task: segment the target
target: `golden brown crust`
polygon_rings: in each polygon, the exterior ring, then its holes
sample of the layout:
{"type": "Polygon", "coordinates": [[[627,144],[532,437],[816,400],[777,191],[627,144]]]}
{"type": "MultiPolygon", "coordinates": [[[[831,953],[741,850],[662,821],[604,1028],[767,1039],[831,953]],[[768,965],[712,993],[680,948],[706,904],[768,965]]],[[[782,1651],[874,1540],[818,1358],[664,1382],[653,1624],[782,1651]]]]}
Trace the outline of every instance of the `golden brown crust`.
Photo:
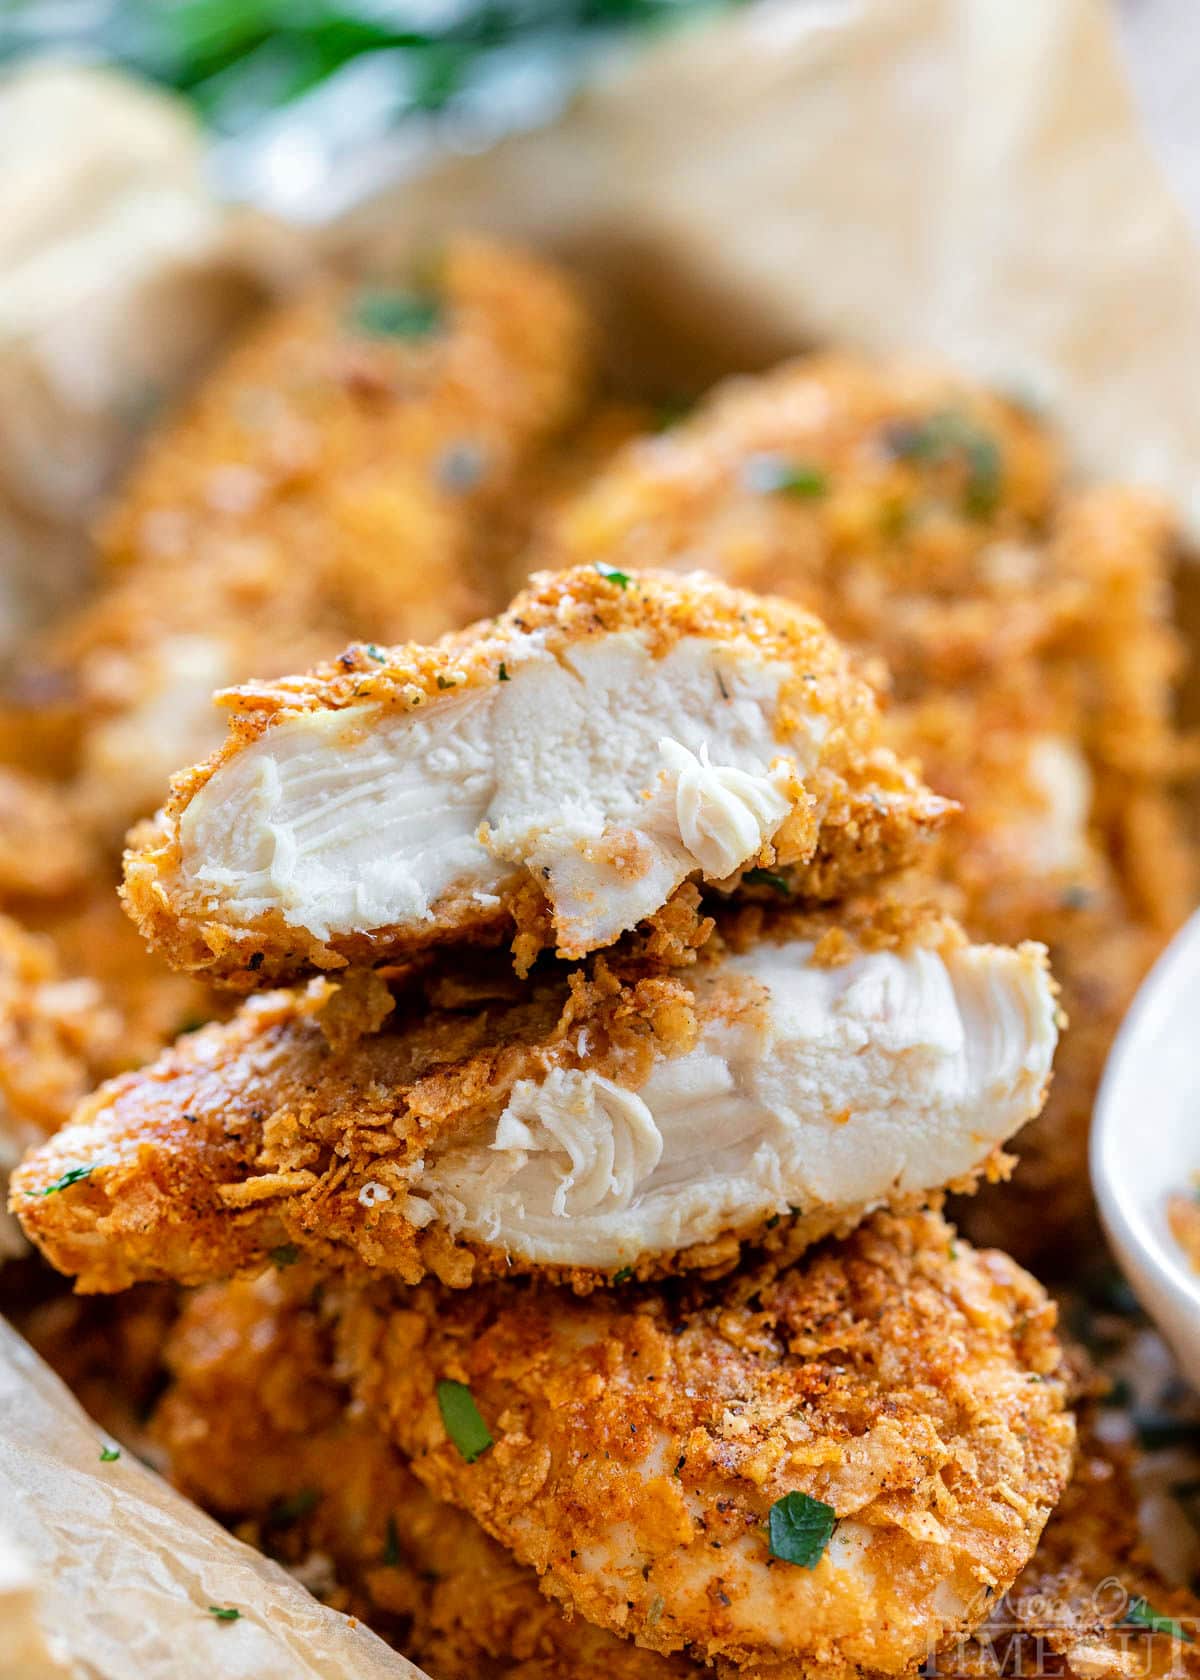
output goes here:
{"type": "Polygon", "coordinates": [[[134,833],[126,859],[124,902],[143,933],[177,968],[200,971],[243,989],[312,970],[393,960],[425,944],[465,938],[498,939],[515,925],[530,934],[540,926],[541,901],[528,902],[532,883],[520,869],[498,887],[500,907],[481,906],[475,893],[437,904],[427,924],[382,927],[323,938],[275,913],[240,921],[230,917],[215,894],[191,887],[181,869],[180,818],[222,766],[275,725],[299,715],[374,703],[380,714],[427,712],[475,688],[493,688],[528,637],[538,637],[553,658],[578,642],[635,628],[659,658],[685,636],[709,638],[731,653],[785,666],[794,675],[781,692],[776,726],[782,745],[795,710],[818,715],[829,731],[812,785],[794,790],[795,808],[760,861],[785,872],[795,890],[826,898],[838,896],[856,882],[905,865],[946,816],[950,806],[928,794],[913,769],[881,745],[878,711],[869,687],[850,673],[844,654],[813,616],[781,603],[751,597],[703,577],[648,573],[617,580],[589,567],[535,578],[501,616],[429,646],[352,646],[337,660],[303,676],[241,687],[223,698],[233,711],[226,743],[210,760],[174,777],[170,799],[155,821],[134,833]]]}
{"type": "MultiPolygon", "coordinates": [[[[548,265],[485,240],[451,239],[438,263],[419,279],[415,331],[403,325],[412,278],[319,282],[258,320],[176,414],[164,419],[97,532],[104,569],[98,594],[35,648],[16,684],[21,693],[59,682],[79,772],[79,804],[107,848],[162,801],[171,772],[215,746],[221,728],[207,701],[212,690],[238,679],[301,668],[358,636],[432,638],[502,603],[504,575],[536,503],[540,463],[576,426],[591,384],[589,331],[581,303],[566,278],[548,265]]],[[[29,733],[27,709],[0,736],[29,733]]]]}
{"type": "Polygon", "coordinates": [[[199,1291],[188,1303],[166,1349],[171,1382],[154,1415],[151,1435],[171,1478],[186,1494],[236,1528],[235,1532],[296,1570],[327,1603],[361,1618],[439,1680],[475,1680],[537,1672],[584,1680],[691,1680],[693,1664],[639,1650],[578,1619],[570,1622],[539,1590],[535,1574],[517,1565],[464,1513],[435,1500],[334,1374],[331,1322],[309,1278],[288,1273],[199,1291]]]}
{"type": "MultiPolygon", "coordinates": [[[[845,354],[819,354],[719,389],[681,426],[629,445],[562,514],[537,553],[538,564],[704,565],[736,585],[781,593],[813,609],[895,696],[884,722],[891,745],[919,760],[931,787],[961,802],[963,813],[943,830],[932,862],[970,935],[1006,943],[1030,936],[1047,942],[1071,1026],[1058,1051],[1055,1088],[1044,1115],[1023,1134],[1017,1196],[978,1198],[962,1216],[980,1236],[1028,1254],[1075,1241],[1091,1222],[1085,1146],[1095,1090],[1111,1038],[1147,966],[1195,900],[1195,865],[1171,784],[1190,764],[1172,721],[1172,692],[1182,650],[1169,618],[1172,533],[1161,505],[1141,491],[1113,486],[1069,490],[1055,433],[1026,411],[948,373],[845,354]],[[1030,777],[1030,751],[1049,738],[1076,754],[1090,785],[1077,857],[1044,855],[1048,792],[1030,777]],[[771,490],[752,467],[766,459],[807,469],[813,494],[771,490]]],[[[1068,766],[1053,779],[1069,802],[1068,766]]]]}
{"type": "Polygon", "coordinates": [[[427,1284],[397,1301],[358,1295],[345,1302],[340,1347],[358,1392],[434,1493],[466,1508],[517,1557],[543,1573],[548,1590],[591,1620],[653,1649],[772,1667],[792,1659],[803,1673],[909,1672],[946,1633],[973,1625],[985,1614],[983,1593],[958,1616],[947,1593],[942,1621],[929,1594],[939,1578],[1004,1592],[1028,1560],[1069,1475],[1074,1437],[1052,1307],[1036,1284],[1003,1255],[971,1251],[938,1216],[876,1216],[840,1245],[827,1245],[784,1271],[748,1272],[706,1290],[576,1297],[502,1284],[450,1296],[427,1284]],[[791,1490],[823,1500],[868,1548],[868,1561],[808,1573],[780,1563],[770,1572],[763,1528],[773,1502],[791,1490]],[[448,1437],[435,1392],[443,1380],[466,1384],[495,1444],[469,1464],[448,1437]]]}

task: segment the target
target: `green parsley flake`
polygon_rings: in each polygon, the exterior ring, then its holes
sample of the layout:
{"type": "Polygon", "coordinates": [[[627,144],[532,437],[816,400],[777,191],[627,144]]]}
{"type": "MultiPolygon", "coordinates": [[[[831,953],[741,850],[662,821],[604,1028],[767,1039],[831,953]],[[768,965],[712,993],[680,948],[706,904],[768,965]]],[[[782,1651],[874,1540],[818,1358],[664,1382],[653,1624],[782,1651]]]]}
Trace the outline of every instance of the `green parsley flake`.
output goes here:
{"type": "Polygon", "coordinates": [[[33,1195],[46,1196],[60,1192],[73,1185],[86,1179],[103,1163],[95,1162],[88,1165],[73,1167],[67,1170],[57,1179],[41,1190],[32,1192],[33,1195]]]}
{"type": "Polygon", "coordinates": [[[102,1446],[99,1456],[100,1462],[106,1463],[118,1461],[121,1456],[120,1449],[106,1444],[102,1446]]]}
{"type": "Polygon", "coordinates": [[[442,325],[442,307],[438,299],[430,295],[395,289],[361,291],[353,304],[350,315],[350,324],[353,330],[368,337],[419,340],[432,335],[442,325]]]}
{"type": "Polygon", "coordinates": [[[225,1607],[210,1605],[207,1612],[218,1621],[225,1622],[233,1622],[239,1619],[242,1611],[234,1607],[225,1607]]]}
{"type": "Polygon", "coordinates": [[[768,886],[781,896],[786,897],[791,897],[791,888],[786,878],[764,869],[755,867],[744,873],[742,879],[745,884],[768,886]]]}
{"type": "Polygon", "coordinates": [[[1194,1635],[1184,1629],[1178,1621],[1157,1613],[1144,1597],[1136,1597],[1130,1602],[1125,1618],[1125,1623],[1143,1628],[1150,1632],[1167,1634],[1188,1643],[1194,1643],[1194,1635]]]}
{"type": "Polygon", "coordinates": [[[629,1281],[634,1276],[634,1270],[632,1266],[626,1265],[621,1268],[613,1275],[612,1282],[615,1284],[622,1284],[629,1281]]]}
{"type": "Polygon", "coordinates": [[[401,1561],[401,1551],[397,1529],[394,1516],[389,1515],[387,1523],[385,1546],[380,1559],[384,1567],[395,1568],[401,1561]]]}
{"type": "Polygon", "coordinates": [[[387,656],[373,642],[366,645],[366,651],[369,657],[373,660],[380,663],[386,663],[387,656]]]}
{"type": "Polygon", "coordinates": [[[438,690],[448,690],[459,686],[455,678],[448,679],[438,674],[436,680],[438,690]]]}
{"type": "Polygon", "coordinates": [[[493,1444],[493,1439],[467,1386],[454,1380],[440,1380],[436,1387],[437,1401],[443,1424],[450,1439],[466,1462],[473,1463],[493,1444]]]}
{"type": "Polygon", "coordinates": [[[812,1570],[824,1554],[837,1522],[836,1513],[832,1507],[804,1493],[792,1491],[773,1503],[769,1515],[769,1547],[771,1555],[784,1561],[812,1570]]]}
{"type": "Polygon", "coordinates": [[[288,1243],[269,1250],[269,1257],[276,1267],[282,1269],[295,1264],[299,1259],[299,1248],[294,1244],[288,1243]]]}
{"type": "Polygon", "coordinates": [[[629,574],[604,562],[598,561],[594,563],[594,568],[600,576],[611,582],[623,590],[629,587],[632,580],[629,574]]]}
{"type": "Polygon", "coordinates": [[[967,479],[963,502],[964,511],[972,518],[985,519],[994,512],[1000,496],[1003,464],[1000,448],[994,439],[965,415],[956,411],[944,411],[920,421],[898,423],[888,430],[888,444],[895,457],[940,465],[959,459],[966,465],[967,479]]]}
{"type": "Polygon", "coordinates": [[[507,682],[511,680],[505,662],[501,661],[499,666],[498,681],[503,682],[507,682]]]}
{"type": "Polygon", "coordinates": [[[747,458],[742,470],[742,481],[748,489],[765,494],[781,494],[800,499],[811,499],[825,495],[829,488],[827,475],[818,467],[780,455],[762,454],[747,458]]]}
{"type": "Polygon", "coordinates": [[[320,1501],[320,1492],[312,1488],[303,1488],[293,1495],[276,1501],[271,1507],[266,1518],[270,1527],[287,1527],[312,1512],[320,1501]]]}

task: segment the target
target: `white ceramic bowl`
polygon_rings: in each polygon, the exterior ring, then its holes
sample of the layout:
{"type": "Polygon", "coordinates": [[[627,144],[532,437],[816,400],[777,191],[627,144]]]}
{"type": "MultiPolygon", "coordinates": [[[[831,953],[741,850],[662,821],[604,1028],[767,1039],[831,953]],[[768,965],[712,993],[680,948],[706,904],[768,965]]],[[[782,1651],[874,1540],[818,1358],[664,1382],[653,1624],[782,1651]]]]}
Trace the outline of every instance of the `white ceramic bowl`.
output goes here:
{"type": "Polygon", "coordinates": [[[1098,1098],[1091,1139],[1091,1176],[1100,1213],[1117,1258],[1139,1300],[1161,1329],[1192,1383],[1200,1388],[1200,1274],[1193,1270],[1167,1225],[1166,1204],[1171,1190],[1190,1190],[1200,1169],[1200,916],[1197,912],[1176,937],[1143,984],[1111,1050],[1098,1098]]]}

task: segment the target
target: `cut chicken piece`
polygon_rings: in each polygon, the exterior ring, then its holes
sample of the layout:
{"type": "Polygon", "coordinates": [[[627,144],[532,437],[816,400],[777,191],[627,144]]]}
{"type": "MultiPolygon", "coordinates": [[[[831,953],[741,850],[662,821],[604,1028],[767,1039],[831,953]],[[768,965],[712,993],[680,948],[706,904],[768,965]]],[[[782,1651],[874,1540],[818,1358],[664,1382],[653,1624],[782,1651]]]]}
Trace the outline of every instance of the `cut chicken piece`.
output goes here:
{"type": "Polygon", "coordinates": [[[469,982],[436,977],[397,1006],[380,976],[362,976],[342,994],[327,981],[250,1000],[230,1024],[197,1032],[143,1072],[114,1081],[81,1106],[69,1128],[29,1158],[14,1178],[14,1205],[30,1237],[85,1290],[112,1290],[149,1277],[194,1283],[265,1265],[269,1253],[287,1245],[416,1281],[427,1271],[462,1286],[479,1270],[551,1271],[585,1290],[606,1276],[732,1265],[740,1243],[783,1221],[792,1246],[850,1227],[877,1206],[910,1206],[1002,1166],[998,1150],[1043,1103],[1056,1037],[1056,1006],[1042,948],[969,947],[953,926],[915,913],[870,915],[845,907],[817,918],[746,908],[688,964],[669,971],[629,951],[568,975],[548,963],[522,989],[502,967],[491,999],[475,964],[469,982]],[[346,1036],[347,1015],[366,1036],[346,1036]]]}
{"type": "Polygon", "coordinates": [[[224,750],[176,780],[165,812],[127,857],[125,900],[142,931],[178,965],[247,986],[315,967],[390,960],[441,939],[496,936],[517,925],[520,968],[545,944],[571,959],[608,944],[659,910],[689,877],[731,886],[752,869],[780,872],[783,887],[832,898],[858,879],[904,863],[949,810],[880,741],[881,724],[872,694],[813,616],[697,577],[628,576],[588,568],[540,579],[499,619],[427,648],[358,646],[312,676],[233,691],[236,712],[224,750]]]}
{"type": "Polygon", "coordinates": [[[716,1285],[578,1297],[499,1283],[454,1295],[427,1284],[403,1297],[347,1294],[339,1338],[340,1366],[432,1492],[463,1507],[579,1615],[656,1651],[678,1652],[830,1680],[871,1672],[910,1673],[947,1638],[976,1626],[1025,1565],[1070,1473],[1074,1435],[1052,1305],[1036,1282],[1000,1253],[976,1253],[938,1215],[876,1216],[842,1243],[825,1245],[796,1265],[745,1271],[716,1285]]]}
{"type": "Polygon", "coordinates": [[[1175,540],[1163,507],[1147,491],[1111,485],[1076,488],[1063,476],[1064,453],[1053,429],[1026,409],[945,371],[837,353],[812,356],[716,388],[683,423],[630,444],[560,514],[536,550],[537,564],[707,569],[734,585],[783,595],[816,612],[865,664],[886,665],[894,700],[885,717],[889,745],[918,759],[931,788],[962,803],[965,819],[945,826],[934,862],[971,937],[1009,943],[1029,936],[1047,943],[1071,1021],[1046,1114],[1023,1138],[1016,1195],[982,1195],[961,1212],[974,1233],[1021,1254],[1068,1259],[1096,1237],[1086,1146],[1096,1089],[1113,1036],[1148,966],[1196,901],[1195,848],[1171,782],[1195,765],[1173,722],[1173,693],[1184,650],[1170,610],[1175,540]]]}

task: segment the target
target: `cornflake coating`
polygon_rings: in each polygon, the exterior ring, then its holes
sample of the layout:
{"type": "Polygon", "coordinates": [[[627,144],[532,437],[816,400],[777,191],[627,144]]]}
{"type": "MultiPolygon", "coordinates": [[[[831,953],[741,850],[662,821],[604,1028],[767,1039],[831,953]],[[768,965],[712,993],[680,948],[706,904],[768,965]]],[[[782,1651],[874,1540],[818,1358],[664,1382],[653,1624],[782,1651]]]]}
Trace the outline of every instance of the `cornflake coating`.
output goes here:
{"type": "Polygon", "coordinates": [[[330,1605],[361,1618],[438,1680],[526,1680],[534,1674],[584,1680],[691,1680],[696,1668],[685,1657],[667,1658],[637,1648],[577,1618],[571,1622],[540,1591],[535,1573],[516,1564],[467,1514],[438,1501],[415,1479],[402,1457],[334,1374],[333,1324],[312,1277],[300,1266],[257,1279],[203,1289],[190,1298],[166,1348],[170,1382],[150,1426],[168,1476],[190,1497],[290,1568],[330,1605]]]}
{"type": "MultiPolygon", "coordinates": [[[[28,933],[7,917],[0,916],[0,1190],[25,1149],[60,1127],[84,1094],[120,1064],[121,1020],[91,980],[65,978],[50,940],[28,933]]],[[[15,1224],[0,1215],[0,1259],[22,1252],[23,1244],[15,1224]]]]}
{"type": "Polygon", "coordinates": [[[1034,1559],[1004,1598],[990,1602],[988,1618],[972,1637],[938,1654],[939,1674],[990,1678],[1023,1671],[1050,1654],[1065,1673],[1086,1680],[1128,1680],[1128,1675],[1200,1675],[1200,1605],[1193,1591],[1169,1583],[1153,1562],[1140,1529],[1136,1481],[1137,1452],[1107,1440],[1102,1422],[1090,1406],[1080,1417],[1080,1441],[1072,1479],[1046,1527],[1034,1559]],[[1171,1636],[1171,1621],[1183,1628],[1182,1638],[1171,1636]]]}
{"type": "Polygon", "coordinates": [[[933,859],[953,909],[973,936],[1007,942],[1032,937],[1048,943],[1071,1027],[1061,1047],[1054,1091],[1044,1115],[1023,1138],[1017,1195],[980,1197],[964,1215],[981,1235],[1026,1254],[1077,1241],[1093,1220],[1085,1148],[1095,1090],[1111,1039],[1143,974],[1195,898],[1194,868],[1171,783],[1189,765],[1170,719],[1181,646],[1171,624],[1172,533],[1161,506],[1141,492],[1118,487],[1068,488],[1055,434],[1021,406],[938,371],[832,353],[803,359],[763,376],[728,382],[676,428],[629,445],[561,515],[534,558],[539,565],[703,566],[737,586],[780,593],[815,611],[892,693],[885,736],[901,755],[914,754],[934,790],[962,802],[962,815],[942,831],[933,859]]]}
{"type": "Polygon", "coordinates": [[[392,959],[441,940],[496,939],[515,927],[519,969],[544,945],[571,959],[608,944],[659,910],[689,877],[733,886],[748,870],[765,871],[768,883],[826,898],[909,860],[949,810],[881,741],[875,697],[812,615],[734,591],[701,576],[613,575],[587,568],[536,579],[500,618],[426,648],[358,646],[309,676],[235,690],[229,739],[211,760],[175,778],[164,813],[135,839],[126,863],[125,902],[145,935],[177,965],[245,987],[319,968],[392,959]]]}
{"type": "Polygon", "coordinates": [[[1037,1284],[1002,1254],[972,1251],[938,1215],[880,1216],[790,1267],[753,1269],[710,1287],[578,1297],[499,1283],[453,1296],[426,1284],[402,1298],[351,1296],[345,1301],[338,1348],[358,1394],[437,1496],[461,1505],[575,1612],[650,1649],[814,1675],[913,1672],[939,1644],[983,1619],[986,1587],[1003,1594],[1029,1559],[1070,1472],[1074,1437],[1053,1307],[1037,1284]],[[800,1563],[772,1553],[765,1530],[780,1499],[803,1495],[835,1513],[833,1535],[800,1563]],[[443,1425],[437,1386],[465,1384],[494,1444],[469,1463],[443,1425]]]}
{"type": "Polygon", "coordinates": [[[303,668],[358,636],[430,639],[501,603],[494,577],[519,542],[538,460],[575,425],[591,381],[588,325],[573,289],[553,268],[487,241],[456,238],[420,280],[319,283],[268,312],[201,385],[179,414],[163,422],[98,533],[106,575],[99,597],[60,627],[42,656],[72,679],[82,720],[79,798],[108,842],[157,807],[171,773],[214,749],[222,735],[211,692],[246,677],[303,668]]]}
{"type": "Polygon", "coordinates": [[[69,1127],[27,1160],[14,1179],[13,1203],[29,1236],[85,1290],[115,1290],[141,1278],[195,1283],[263,1266],[272,1251],[290,1243],[320,1262],[384,1271],[412,1284],[428,1272],[461,1287],[487,1271],[548,1273],[584,1291],[607,1279],[730,1267],[742,1241],[770,1234],[794,1247],[849,1228],[875,1207],[917,1207],[949,1185],[962,1190],[1005,1169],[1002,1145],[1043,1103],[1056,1036],[1057,1006],[1041,948],[969,947],[953,925],[908,904],[870,901],[814,916],[747,907],[672,969],[633,945],[569,974],[547,961],[523,984],[501,963],[430,972],[394,992],[377,973],[252,998],[229,1024],[195,1033],[142,1072],[113,1081],[80,1107],[69,1127]],[[49,1195],[46,1188],[86,1166],[86,1177],[49,1195]]]}
{"type": "Polygon", "coordinates": [[[18,768],[0,763],[0,904],[8,908],[51,901],[85,889],[98,864],[81,821],[62,789],[18,768]]]}

